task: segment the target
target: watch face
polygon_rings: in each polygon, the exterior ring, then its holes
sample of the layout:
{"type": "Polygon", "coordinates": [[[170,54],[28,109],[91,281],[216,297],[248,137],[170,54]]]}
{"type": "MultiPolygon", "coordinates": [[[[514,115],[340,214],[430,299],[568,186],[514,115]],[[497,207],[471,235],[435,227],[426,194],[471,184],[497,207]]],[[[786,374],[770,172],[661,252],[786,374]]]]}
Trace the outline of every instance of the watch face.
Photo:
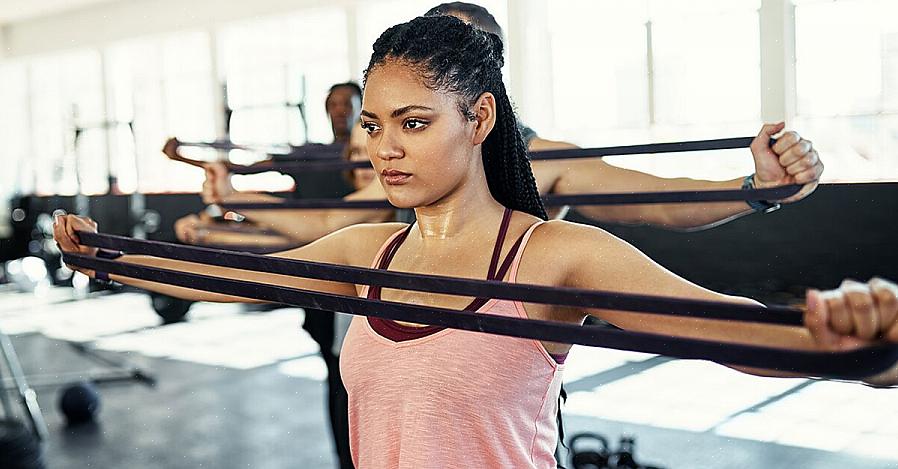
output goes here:
{"type": "MultiPolygon", "coordinates": [[[[769,213],[777,210],[781,208],[781,203],[773,202],[762,200],[746,200],[746,203],[753,209],[758,212],[769,213]]],[[[744,177],[742,188],[744,190],[750,190],[754,189],[754,174],[744,177]]]]}
{"type": "Polygon", "coordinates": [[[769,213],[777,210],[781,208],[781,204],[762,200],[748,200],[747,203],[751,208],[758,212],[769,213]]]}
{"type": "Polygon", "coordinates": [[[778,210],[782,207],[780,203],[774,203],[763,211],[765,213],[770,213],[778,210]]]}

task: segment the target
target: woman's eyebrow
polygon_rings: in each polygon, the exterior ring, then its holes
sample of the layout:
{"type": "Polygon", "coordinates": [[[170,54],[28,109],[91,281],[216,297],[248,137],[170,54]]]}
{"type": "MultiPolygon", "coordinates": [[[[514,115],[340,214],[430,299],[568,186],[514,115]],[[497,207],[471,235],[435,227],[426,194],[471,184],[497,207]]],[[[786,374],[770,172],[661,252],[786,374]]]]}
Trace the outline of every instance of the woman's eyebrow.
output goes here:
{"type": "Polygon", "coordinates": [[[396,109],[391,112],[391,117],[394,118],[399,117],[410,112],[415,111],[433,111],[433,109],[425,106],[417,105],[409,105],[396,109]]]}
{"type": "MultiPolygon", "coordinates": [[[[409,105],[398,108],[391,112],[390,116],[393,118],[399,117],[405,114],[415,111],[434,111],[434,109],[425,106],[417,105],[409,105]]],[[[378,117],[375,113],[365,110],[363,110],[359,113],[363,116],[368,117],[374,119],[378,119],[378,117]]]]}

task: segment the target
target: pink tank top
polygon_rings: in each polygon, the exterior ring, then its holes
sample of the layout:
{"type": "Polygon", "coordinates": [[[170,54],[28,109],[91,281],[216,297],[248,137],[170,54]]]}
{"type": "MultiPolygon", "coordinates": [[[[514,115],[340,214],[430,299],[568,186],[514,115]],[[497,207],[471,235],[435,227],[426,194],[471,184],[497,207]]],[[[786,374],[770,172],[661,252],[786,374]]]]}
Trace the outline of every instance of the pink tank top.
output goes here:
{"type": "MultiPolygon", "coordinates": [[[[539,341],[448,329],[419,328],[418,335],[402,337],[402,332],[407,326],[391,322],[394,334],[364,317],[355,316],[345,339],[340,360],[341,374],[349,396],[350,445],[355,466],[361,468],[397,468],[502,467],[547,469],[556,467],[554,452],[558,437],[556,417],[563,365],[556,363],[539,341]]],[[[522,303],[489,299],[474,304],[478,313],[527,318],[522,303]]],[[[508,255],[508,282],[514,282],[523,251],[538,222],[530,227],[508,255]]],[[[372,266],[377,268],[388,249],[393,248],[405,229],[393,235],[381,249],[372,266]]],[[[367,287],[362,290],[362,296],[369,296],[367,287]]]]}

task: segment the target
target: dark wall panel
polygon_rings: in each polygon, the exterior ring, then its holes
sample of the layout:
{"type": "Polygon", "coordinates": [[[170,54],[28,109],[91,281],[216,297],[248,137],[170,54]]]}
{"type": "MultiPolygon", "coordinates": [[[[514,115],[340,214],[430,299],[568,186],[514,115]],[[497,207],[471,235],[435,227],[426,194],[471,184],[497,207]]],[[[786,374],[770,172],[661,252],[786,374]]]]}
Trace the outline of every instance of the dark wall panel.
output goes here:
{"type": "MultiPolygon", "coordinates": [[[[811,197],[770,214],[753,214],[714,229],[690,233],[676,232],[643,226],[633,227],[606,225],[601,226],[636,246],[661,264],[682,276],[710,288],[777,299],[768,293],[800,292],[806,286],[827,288],[837,286],[842,279],[848,277],[863,280],[876,275],[898,280],[898,183],[876,183],[872,184],[837,184],[820,186],[811,197]]],[[[569,219],[578,219],[575,214],[569,219]]]]}

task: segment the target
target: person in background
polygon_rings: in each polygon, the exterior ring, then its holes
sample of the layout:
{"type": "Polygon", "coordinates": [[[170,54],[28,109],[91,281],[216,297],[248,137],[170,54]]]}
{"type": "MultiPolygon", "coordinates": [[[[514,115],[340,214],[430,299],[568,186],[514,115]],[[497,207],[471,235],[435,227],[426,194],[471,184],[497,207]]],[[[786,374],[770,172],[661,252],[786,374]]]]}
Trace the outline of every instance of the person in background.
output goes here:
{"type": "Polygon", "coordinates": [[[348,143],[352,125],[357,119],[360,111],[362,91],[360,87],[357,83],[350,81],[332,85],[329,90],[325,103],[325,109],[331,124],[334,139],[334,143],[348,143]]]}
{"type": "MultiPolygon", "coordinates": [[[[346,391],[340,378],[339,365],[339,352],[343,334],[335,329],[336,316],[334,312],[306,308],[303,327],[318,345],[327,369],[326,387],[329,422],[340,469],[352,468],[349,441],[346,391]]],[[[239,250],[290,246],[294,247],[307,241],[299,241],[289,234],[289,227],[272,223],[268,226],[255,218],[240,216],[244,226],[249,225],[251,229],[241,232],[220,229],[222,222],[200,213],[183,217],[175,222],[175,234],[181,242],[239,250]]],[[[330,87],[325,103],[325,110],[330,121],[335,144],[345,144],[344,158],[351,160],[368,159],[365,149],[365,132],[356,124],[359,115],[362,91],[358,84],[350,81],[336,84],[330,87]]],[[[368,196],[375,186],[373,170],[361,168],[346,174],[335,172],[331,174],[293,175],[299,196],[309,198],[325,198],[345,195],[351,191],[357,191],[347,196],[351,200],[384,198],[379,190],[368,196]]],[[[208,204],[220,203],[225,199],[219,195],[225,193],[238,197],[241,202],[263,202],[280,200],[276,197],[265,194],[234,191],[230,183],[230,174],[224,164],[210,163],[205,166],[206,176],[202,192],[203,201],[208,204]]],[[[320,219],[320,227],[307,226],[307,229],[317,229],[320,237],[333,230],[330,226],[353,222],[355,218],[345,220],[346,216],[362,216],[364,220],[388,221],[392,216],[392,211],[382,210],[339,215],[332,220],[311,215],[309,225],[320,219]]],[[[178,152],[178,141],[170,138],[162,150],[171,157],[178,152]]],[[[348,325],[348,320],[343,320],[343,331],[348,325]]]]}

